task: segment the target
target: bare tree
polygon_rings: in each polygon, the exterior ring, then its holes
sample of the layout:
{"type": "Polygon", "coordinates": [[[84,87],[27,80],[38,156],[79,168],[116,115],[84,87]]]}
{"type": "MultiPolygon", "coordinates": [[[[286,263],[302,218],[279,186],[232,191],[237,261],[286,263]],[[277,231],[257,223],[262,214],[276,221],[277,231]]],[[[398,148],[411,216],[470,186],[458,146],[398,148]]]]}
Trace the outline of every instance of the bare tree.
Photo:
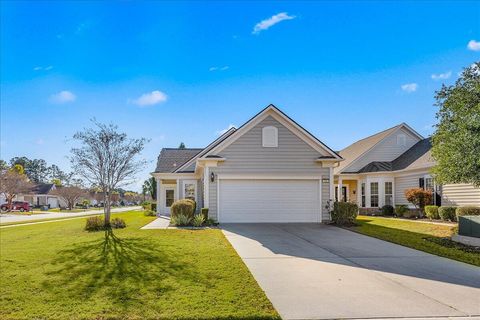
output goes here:
{"type": "Polygon", "coordinates": [[[22,174],[15,170],[11,169],[7,169],[0,172],[0,193],[4,195],[8,204],[9,211],[11,211],[13,198],[17,195],[23,193],[29,193],[33,186],[28,180],[25,174],[22,174]]]}
{"type": "Polygon", "coordinates": [[[73,209],[75,205],[80,199],[86,195],[86,192],[82,189],[76,186],[60,186],[55,188],[57,189],[52,193],[56,195],[66,203],[68,208],[73,209]]]}
{"type": "Polygon", "coordinates": [[[112,192],[119,186],[133,181],[136,174],[146,165],[146,161],[142,160],[136,160],[136,156],[142,151],[147,140],[145,138],[135,139],[129,139],[125,133],[118,132],[118,127],[112,124],[101,124],[92,119],[95,129],[88,129],[74,134],[73,138],[80,143],[80,147],[71,149],[71,161],[75,174],[83,178],[92,184],[98,186],[102,191],[104,195],[104,207],[105,225],[109,225],[110,221],[111,201],[112,192]]]}

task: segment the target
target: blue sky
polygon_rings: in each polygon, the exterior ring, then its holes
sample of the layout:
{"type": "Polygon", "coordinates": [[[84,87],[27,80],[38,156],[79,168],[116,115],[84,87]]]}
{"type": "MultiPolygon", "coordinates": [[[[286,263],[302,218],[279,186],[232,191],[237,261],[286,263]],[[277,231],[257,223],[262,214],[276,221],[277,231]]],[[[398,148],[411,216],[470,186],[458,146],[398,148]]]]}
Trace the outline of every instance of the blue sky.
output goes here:
{"type": "Polygon", "coordinates": [[[425,136],[430,134],[435,120],[434,92],[444,83],[452,85],[462,68],[480,59],[480,4],[476,2],[261,2],[111,2],[1,2],[1,158],[7,160],[14,156],[40,157],[69,171],[67,156],[72,145],[71,137],[75,131],[90,126],[89,119],[94,117],[101,122],[112,122],[133,137],[145,137],[151,139],[142,156],[150,162],[139,178],[143,181],[154,168],[156,157],[162,147],[177,147],[182,140],[189,147],[205,146],[229,125],[240,125],[271,102],[335,150],[340,149],[358,139],[405,121],[425,136]]]}

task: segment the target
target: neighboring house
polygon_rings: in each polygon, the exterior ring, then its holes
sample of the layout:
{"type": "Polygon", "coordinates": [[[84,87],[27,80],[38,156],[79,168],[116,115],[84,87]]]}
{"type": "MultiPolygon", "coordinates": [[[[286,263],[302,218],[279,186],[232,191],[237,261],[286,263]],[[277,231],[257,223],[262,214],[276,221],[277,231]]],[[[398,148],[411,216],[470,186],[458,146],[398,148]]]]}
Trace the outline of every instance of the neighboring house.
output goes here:
{"type": "Polygon", "coordinates": [[[209,217],[223,223],[230,222],[320,222],[329,220],[328,202],[333,196],[333,167],[344,159],[274,106],[270,105],[237,129],[230,129],[206,147],[199,149],[162,149],[158,159],[156,171],[152,174],[157,180],[157,210],[159,214],[169,214],[171,206],[176,199],[191,198],[197,202],[197,208],[204,207],[209,209],[209,217]]]}
{"type": "Polygon", "coordinates": [[[63,200],[56,195],[54,193],[57,187],[53,184],[48,184],[42,183],[34,186],[30,194],[18,195],[15,200],[18,201],[24,201],[28,202],[33,206],[48,206],[51,208],[67,207],[63,200]]]}
{"type": "Polygon", "coordinates": [[[412,206],[406,199],[404,193],[406,189],[418,187],[431,190],[435,193],[434,204],[441,205],[463,206],[468,205],[480,206],[480,189],[468,184],[453,184],[440,186],[436,184],[430,173],[431,168],[436,164],[431,155],[431,139],[423,137],[406,124],[403,123],[394,127],[360,140],[340,151],[339,154],[346,160],[334,169],[335,193],[335,200],[355,202],[365,211],[376,210],[384,205],[407,205],[412,206]]]}

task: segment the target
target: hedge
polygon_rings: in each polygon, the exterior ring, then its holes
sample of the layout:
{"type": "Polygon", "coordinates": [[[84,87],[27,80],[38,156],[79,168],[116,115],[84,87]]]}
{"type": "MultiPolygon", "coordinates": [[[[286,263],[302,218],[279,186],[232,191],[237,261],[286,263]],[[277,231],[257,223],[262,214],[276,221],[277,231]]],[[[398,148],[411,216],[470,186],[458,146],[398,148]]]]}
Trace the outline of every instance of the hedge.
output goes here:
{"type": "Polygon", "coordinates": [[[189,199],[182,199],[174,202],[171,207],[171,214],[172,218],[177,217],[181,215],[182,216],[188,217],[189,219],[193,219],[195,210],[195,202],[189,199]]]}
{"type": "Polygon", "coordinates": [[[438,213],[440,218],[445,221],[456,221],[456,207],[444,206],[442,206],[438,208],[438,213]]]}
{"type": "Polygon", "coordinates": [[[438,211],[438,209],[439,207],[435,205],[427,205],[429,206],[425,206],[424,210],[425,210],[426,217],[430,219],[439,219],[440,217],[438,211]]]}
{"type": "Polygon", "coordinates": [[[457,218],[460,216],[476,216],[480,215],[480,207],[466,206],[462,207],[458,207],[456,210],[456,214],[457,218]]]}
{"type": "Polygon", "coordinates": [[[355,203],[345,202],[334,202],[334,209],[332,213],[332,220],[335,224],[340,225],[353,225],[358,214],[358,207],[355,203]]]}

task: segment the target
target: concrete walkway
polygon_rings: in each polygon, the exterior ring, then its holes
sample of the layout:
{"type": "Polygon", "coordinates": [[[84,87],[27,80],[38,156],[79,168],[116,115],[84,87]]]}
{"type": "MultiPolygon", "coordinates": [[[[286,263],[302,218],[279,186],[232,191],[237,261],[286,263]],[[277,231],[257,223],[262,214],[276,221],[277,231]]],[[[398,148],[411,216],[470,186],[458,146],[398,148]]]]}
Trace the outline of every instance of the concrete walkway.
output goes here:
{"type": "Polygon", "coordinates": [[[171,220],[167,217],[158,217],[157,219],[148,224],[141,228],[142,229],[167,229],[169,225],[170,221],[171,220]]]}
{"type": "Polygon", "coordinates": [[[471,317],[480,317],[480,268],[429,254],[331,226],[316,224],[225,224],[221,226],[225,235],[248,267],[283,319],[334,319],[397,318],[422,318],[471,317]]]}
{"type": "MultiPolygon", "coordinates": [[[[103,214],[103,210],[89,210],[91,211],[78,212],[74,213],[64,212],[54,212],[41,214],[29,215],[4,214],[0,214],[0,224],[15,222],[20,222],[24,221],[27,222],[31,222],[39,220],[57,218],[62,218],[79,217],[93,215],[103,214]]],[[[115,213],[141,209],[141,206],[134,206],[130,207],[113,208],[110,212],[115,213]]]]}

